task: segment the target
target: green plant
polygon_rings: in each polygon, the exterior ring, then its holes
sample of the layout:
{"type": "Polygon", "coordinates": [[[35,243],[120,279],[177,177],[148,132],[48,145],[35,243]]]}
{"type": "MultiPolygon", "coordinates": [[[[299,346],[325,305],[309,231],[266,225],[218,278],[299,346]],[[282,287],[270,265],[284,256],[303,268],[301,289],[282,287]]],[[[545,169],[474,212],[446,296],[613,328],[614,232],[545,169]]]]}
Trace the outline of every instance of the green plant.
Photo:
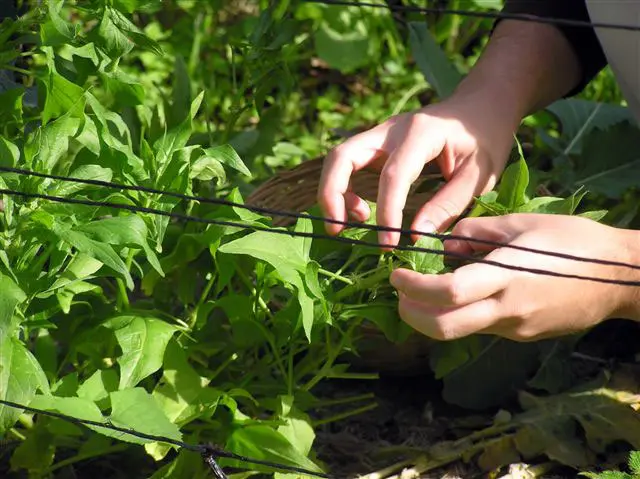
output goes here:
{"type": "Polygon", "coordinates": [[[629,473],[618,471],[605,471],[597,473],[593,472],[583,472],[579,475],[593,479],[635,479],[640,476],[640,453],[637,451],[632,451],[629,455],[628,463],[629,473]]]}

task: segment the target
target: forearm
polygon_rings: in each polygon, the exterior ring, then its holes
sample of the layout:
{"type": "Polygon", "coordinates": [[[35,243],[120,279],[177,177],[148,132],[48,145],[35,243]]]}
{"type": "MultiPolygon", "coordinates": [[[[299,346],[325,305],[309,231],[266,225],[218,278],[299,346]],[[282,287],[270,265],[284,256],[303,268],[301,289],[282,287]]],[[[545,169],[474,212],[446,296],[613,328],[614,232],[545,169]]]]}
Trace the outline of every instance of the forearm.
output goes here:
{"type": "Polygon", "coordinates": [[[469,74],[461,83],[453,95],[452,99],[484,105],[486,111],[508,123],[511,128],[516,129],[522,118],[542,108],[565,95],[577,85],[581,77],[581,69],[579,61],[568,40],[555,26],[544,24],[511,20],[504,20],[498,24],[484,52],[469,74]]]}
{"type": "MultiPolygon", "coordinates": [[[[640,321],[640,287],[628,286],[621,286],[622,290],[621,298],[619,302],[620,306],[611,317],[630,319],[636,321],[640,321]]],[[[621,238],[622,250],[620,253],[623,262],[635,265],[640,266],[640,231],[636,230],[622,229],[618,229],[617,233],[621,238]]],[[[618,272],[615,278],[627,281],[640,281],[640,270],[635,269],[617,268],[618,272]]]]}

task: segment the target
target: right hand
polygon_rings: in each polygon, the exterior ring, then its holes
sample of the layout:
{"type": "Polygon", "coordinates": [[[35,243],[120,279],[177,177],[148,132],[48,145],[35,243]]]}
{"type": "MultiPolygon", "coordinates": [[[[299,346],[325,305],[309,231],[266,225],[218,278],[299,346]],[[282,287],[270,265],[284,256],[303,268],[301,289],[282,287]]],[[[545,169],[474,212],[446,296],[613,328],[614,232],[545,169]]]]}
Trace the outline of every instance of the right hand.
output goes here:
{"type": "MultiPolygon", "coordinates": [[[[347,215],[358,221],[366,221],[370,214],[367,203],[350,190],[350,178],[353,173],[364,168],[378,169],[381,173],[377,202],[377,225],[401,228],[404,207],[411,184],[416,181],[427,163],[436,160],[447,183],[417,212],[410,229],[428,232],[443,231],[463,213],[474,197],[490,191],[495,185],[505,166],[513,141],[514,126],[503,120],[500,114],[480,108],[472,101],[457,101],[452,98],[416,111],[395,116],[375,127],[351,138],[330,151],[324,163],[318,193],[318,201],[325,215],[334,220],[347,221],[347,215]]],[[[393,246],[398,244],[400,234],[396,232],[379,232],[379,242],[393,246]]],[[[342,225],[326,223],[328,234],[337,234],[343,229],[342,225]]]]}

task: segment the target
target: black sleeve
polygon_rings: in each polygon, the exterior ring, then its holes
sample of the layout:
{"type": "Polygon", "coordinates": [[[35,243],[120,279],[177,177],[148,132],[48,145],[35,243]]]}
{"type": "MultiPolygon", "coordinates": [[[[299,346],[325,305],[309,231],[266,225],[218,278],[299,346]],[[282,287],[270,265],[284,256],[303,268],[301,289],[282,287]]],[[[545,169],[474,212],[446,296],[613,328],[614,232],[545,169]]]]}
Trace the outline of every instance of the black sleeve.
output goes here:
{"type": "MultiPolygon", "coordinates": [[[[580,92],[607,64],[607,60],[593,27],[577,26],[555,25],[567,39],[575,53],[581,66],[582,74],[580,82],[565,97],[572,96],[580,92]]],[[[584,0],[506,0],[502,12],[507,13],[533,15],[542,17],[590,22],[590,17],[584,0]]]]}
{"type": "Polygon", "coordinates": [[[15,0],[0,0],[0,23],[6,18],[15,18],[17,15],[15,0]]]}

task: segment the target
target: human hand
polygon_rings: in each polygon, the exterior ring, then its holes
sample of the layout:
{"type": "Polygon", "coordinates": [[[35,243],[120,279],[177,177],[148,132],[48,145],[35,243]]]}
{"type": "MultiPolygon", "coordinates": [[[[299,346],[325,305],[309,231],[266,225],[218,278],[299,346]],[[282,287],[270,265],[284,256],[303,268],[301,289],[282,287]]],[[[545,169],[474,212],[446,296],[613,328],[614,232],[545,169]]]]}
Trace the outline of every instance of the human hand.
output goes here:
{"type": "MultiPolygon", "coordinates": [[[[441,340],[451,340],[477,333],[496,335],[519,341],[537,340],[584,330],[610,318],[624,318],[640,320],[640,294],[637,288],[566,278],[552,277],[516,271],[479,263],[471,263],[443,275],[425,275],[404,269],[395,270],[389,279],[399,294],[399,312],[402,319],[415,329],[430,337],[441,340]]],[[[471,218],[463,219],[451,230],[453,234],[579,256],[638,264],[639,250],[638,232],[613,228],[582,217],[558,215],[528,214],[513,214],[500,217],[471,218]]],[[[640,272],[632,269],[581,262],[506,248],[495,249],[478,243],[458,240],[446,240],[445,250],[468,255],[477,252],[488,252],[487,259],[513,265],[579,275],[624,280],[639,280],[640,272]]]]}
{"type": "MultiPolygon", "coordinates": [[[[359,221],[366,221],[370,214],[367,203],[350,190],[350,178],[353,172],[370,167],[381,172],[377,202],[377,224],[397,228],[401,227],[404,207],[411,184],[416,181],[425,165],[432,160],[437,162],[447,183],[417,213],[413,221],[412,229],[429,232],[444,230],[462,213],[474,197],[492,189],[503,170],[513,141],[512,133],[516,125],[498,112],[487,113],[478,100],[451,99],[410,113],[398,115],[375,127],[351,138],[332,150],[325,159],[318,192],[318,201],[325,215],[334,220],[347,221],[347,215],[359,221]]],[[[400,234],[395,232],[380,232],[379,241],[384,244],[397,245],[400,234]]],[[[342,229],[341,225],[326,223],[329,234],[338,234],[342,229]]]]}

